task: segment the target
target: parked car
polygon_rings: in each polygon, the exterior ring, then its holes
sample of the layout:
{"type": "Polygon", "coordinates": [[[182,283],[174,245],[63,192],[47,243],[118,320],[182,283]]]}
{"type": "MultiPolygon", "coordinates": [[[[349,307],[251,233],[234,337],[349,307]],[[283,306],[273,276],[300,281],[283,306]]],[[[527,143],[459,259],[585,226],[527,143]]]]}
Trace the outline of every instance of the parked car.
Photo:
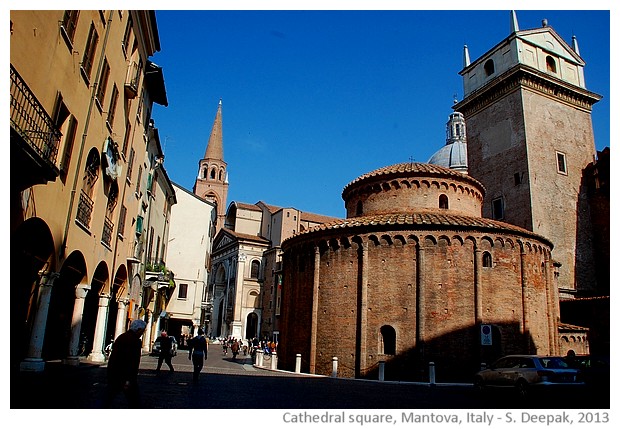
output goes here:
{"type": "Polygon", "coordinates": [[[477,373],[474,380],[474,386],[479,390],[490,388],[502,388],[513,389],[521,399],[528,397],[533,393],[541,392],[560,387],[567,388],[584,387],[579,370],[570,367],[564,358],[553,356],[525,355],[509,355],[499,359],[484,370],[477,373]]]}
{"type": "MultiPolygon", "coordinates": [[[[171,355],[176,357],[178,348],[178,344],[175,337],[173,336],[168,336],[172,341],[172,351],[171,355]]],[[[153,345],[152,354],[155,355],[159,355],[161,351],[161,347],[160,342],[159,340],[156,340],[153,345]]]]}

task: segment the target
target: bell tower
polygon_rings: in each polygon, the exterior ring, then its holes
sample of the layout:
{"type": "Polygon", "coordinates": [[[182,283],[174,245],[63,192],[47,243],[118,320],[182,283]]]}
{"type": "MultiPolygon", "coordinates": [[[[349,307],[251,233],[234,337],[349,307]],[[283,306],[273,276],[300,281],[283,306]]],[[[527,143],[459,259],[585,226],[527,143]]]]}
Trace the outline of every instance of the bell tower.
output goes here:
{"type": "Polygon", "coordinates": [[[591,116],[592,106],[603,97],[586,89],[584,74],[585,63],[581,56],[574,35],[571,46],[565,42],[544,19],[540,28],[520,31],[515,11],[510,11],[510,35],[478,59],[470,63],[468,47],[464,47],[462,72],[465,98],[452,108],[464,114],[467,125],[467,135],[469,174],[483,183],[487,190],[482,215],[519,226],[544,236],[553,242],[554,267],[545,267],[557,280],[561,299],[595,288],[594,262],[588,201],[582,177],[583,169],[595,159],[596,153],[591,116]]]}
{"type": "Polygon", "coordinates": [[[216,204],[217,218],[217,229],[219,230],[224,224],[225,214],[227,201],[228,181],[227,164],[224,160],[223,153],[222,112],[222,101],[220,100],[205,153],[204,158],[199,161],[198,173],[193,191],[196,195],[201,197],[216,204]]]}

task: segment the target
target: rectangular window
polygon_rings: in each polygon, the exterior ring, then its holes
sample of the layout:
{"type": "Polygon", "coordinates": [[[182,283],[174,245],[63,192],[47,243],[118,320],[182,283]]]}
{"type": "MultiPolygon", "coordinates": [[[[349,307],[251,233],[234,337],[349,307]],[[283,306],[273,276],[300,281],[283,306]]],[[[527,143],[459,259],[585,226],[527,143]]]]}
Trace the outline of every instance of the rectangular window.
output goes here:
{"type": "Polygon", "coordinates": [[[63,35],[71,45],[73,44],[75,33],[76,28],[79,15],[79,10],[66,10],[64,13],[61,29],[63,35]]]}
{"type": "Polygon", "coordinates": [[[98,35],[96,31],[95,27],[92,22],[91,25],[87,42],[82,60],[81,69],[86,80],[90,82],[90,74],[91,74],[97,45],[98,43],[98,35]]]}
{"type": "Polygon", "coordinates": [[[492,201],[492,213],[493,219],[500,220],[504,219],[504,207],[503,198],[502,197],[498,198],[497,198],[492,201]]]}
{"type": "Polygon", "coordinates": [[[141,185],[140,185],[142,173],[142,165],[139,165],[138,174],[136,184],[136,191],[135,191],[138,198],[141,196],[141,185]]]}
{"type": "Polygon", "coordinates": [[[556,152],[557,162],[557,169],[558,173],[565,174],[567,174],[567,171],[566,158],[565,154],[560,152],[556,152]]]}
{"type": "Polygon", "coordinates": [[[122,152],[125,157],[127,156],[127,150],[129,146],[129,142],[131,134],[131,123],[128,121],[126,121],[125,134],[123,143],[122,152]]]}
{"type": "Polygon", "coordinates": [[[63,101],[62,93],[58,92],[53,116],[56,127],[62,134],[60,145],[60,147],[64,147],[62,155],[61,162],[59,167],[61,181],[65,182],[69,169],[77,127],[77,119],[71,114],[63,101]]]}
{"type": "Polygon", "coordinates": [[[106,90],[108,79],[109,79],[110,69],[107,59],[104,59],[104,62],[97,90],[96,99],[98,102],[98,107],[102,110],[102,105],[104,101],[106,90]]]}
{"type": "Polygon", "coordinates": [[[127,210],[125,206],[123,205],[122,204],[120,211],[118,227],[118,233],[120,236],[124,236],[124,231],[126,219],[127,210]]]}
{"type": "Polygon", "coordinates": [[[131,182],[131,178],[133,167],[134,160],[135,156],[135,150],[131,147],[129,158],[127,165],[127,180],[130,184],[131,182]]]}
{"type": "Polygon", "coordinates": [[[130,50],[129,44],[130,42],[130,38],[132,30],[132,19],[130,14],[129,16],[123,39],[122,45],[122,49],[125,56],[126,58],[130,50]]]}
{"type": "Polygon", "coordinates": [[[113,126],[115,114],[115,110],[117,105],[119,94],[119,92],[116,86],[116,84],[114,84],[112,94],[108,111],[107,120],[107,124],[109,127],[111,132],[113,126]]]}
{"type": "Polygon", "coordinates": [[[181,299],[187,299],[188,285],[186,284],[180,284],[179,287],[179,291],[178,298],[181,299]]]}

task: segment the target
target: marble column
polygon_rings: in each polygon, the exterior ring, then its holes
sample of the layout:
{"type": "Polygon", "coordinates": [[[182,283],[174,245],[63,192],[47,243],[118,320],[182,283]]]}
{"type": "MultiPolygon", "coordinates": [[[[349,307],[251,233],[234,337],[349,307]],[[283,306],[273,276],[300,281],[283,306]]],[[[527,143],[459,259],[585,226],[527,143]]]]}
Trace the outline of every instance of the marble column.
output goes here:
{"type": "Polygon", "coordinates": [[[44,339],[52,289],[55,280],[59,277],[59,273],[55,272],[41,273],[37,299],[37,306],[35,314],[26,358],[20,364],[20,371],[26,371],[39,372],[44,371],[45,363],[41,357],[44,339]]]}
{"type": "MultiPolygon", "coordinates": [[[[142,350],[147,353],[150,353],[151,349],[151,337],[152,323],[153,315],[152,311],[147,309],[145,314],[146,318],[145,323],[146,321],[146,327],[143,336],[142,335],[143,341],[142,350]]],[[[156,293],[153,300],[156,301],[156,293]]]]}
{"type": "Polygon", "coordinates": [[[124,299],[119,299],[118,304],[118,309],[114,336],[114,340],[120,335],[126,331],[127,312],[126,308],[129,302],[125,297],[124,299]]]}
{"type": "Polygon", "coordinates": [[[105,346],[104,342],[105,334],[107,327],[107,321],[109,304],[111,296],[108,294],[99,294],[99,303],[95,330],[93,342],[93,348],[89,356],[89,360],[95,362],[105,362],[105,354],[102,352],[105,346]]]}
{"type": "Polygon", "coordinates": [[[79,365],[79,358],[78,353],[79,349],[80,337],[82,320],[86,296],[91,287],[89,284],[77,284],[75,291],[75,298],[71,326],[72,326],[71,335],[69,346],[69,355],[62,362],[66,364],[75,366],[79,365]]]}

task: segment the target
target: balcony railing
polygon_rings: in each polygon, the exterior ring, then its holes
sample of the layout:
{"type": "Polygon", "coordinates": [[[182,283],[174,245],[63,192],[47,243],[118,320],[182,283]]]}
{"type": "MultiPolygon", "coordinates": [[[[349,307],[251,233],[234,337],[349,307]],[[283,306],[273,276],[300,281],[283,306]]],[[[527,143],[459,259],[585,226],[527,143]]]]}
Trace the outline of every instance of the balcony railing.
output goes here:
{"type": "Polygon", "coordinates": [[[10,117],[12,127],[35,152],[48,164],[54,169],[57,169],[55,165],[57,156],[61,133],[56,127],[52,119],[47,113],[35,96],[12,65],[10,70],[11,82],[10,90],[11,94],[10,117]]]}
{"type": "Polygon", "coordinates": [[[94,204],[91,198],[83,191],[81,191],[78,205],[77,212],[76,220],[80,223],[86,228],[89,229],[94,204]]]}
{"type": "Polygon", "coordinates": [[[139,65],[135,62],[131,62],[128,69],[125,84],[125,93],[128,98],[132,99],[137,97],[140,74],[141,71],[139,65]]]}
{"type": "Polygon", "coordinates": [[[113,222],[106,216],[104,222],[104,223],[101,240],[106,246],[110,247],[113,232],[114,226],[113,222]]]}

